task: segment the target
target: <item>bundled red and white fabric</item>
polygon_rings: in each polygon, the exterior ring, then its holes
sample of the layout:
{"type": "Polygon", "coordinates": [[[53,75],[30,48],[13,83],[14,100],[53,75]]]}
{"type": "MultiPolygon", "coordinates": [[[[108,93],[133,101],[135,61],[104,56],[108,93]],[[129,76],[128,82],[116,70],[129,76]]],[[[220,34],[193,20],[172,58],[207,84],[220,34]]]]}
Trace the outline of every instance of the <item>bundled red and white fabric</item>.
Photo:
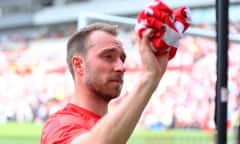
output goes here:
{"type": "Polygon", "coordinates": [[[151,47],[155,54],[158,55],[164,54],[169,51],[169,60],[173,58],[176,54],[177,50],[178,42],[183,36],[184,32],[188,29],[191,24],[191,15],[190,10],[189,8],[185,6],[178,8],[174,10],[170,8],[167,4],[160,0],[155,0],[155,1],[146,6],[146,8],[140,12],[137,18],[137,22],[135,28],[135,30],[141,39],[142,35],[142,34],[145,29],[150,28],[154,29],[154,33],[152,37],[151,38],[151,47]]]}

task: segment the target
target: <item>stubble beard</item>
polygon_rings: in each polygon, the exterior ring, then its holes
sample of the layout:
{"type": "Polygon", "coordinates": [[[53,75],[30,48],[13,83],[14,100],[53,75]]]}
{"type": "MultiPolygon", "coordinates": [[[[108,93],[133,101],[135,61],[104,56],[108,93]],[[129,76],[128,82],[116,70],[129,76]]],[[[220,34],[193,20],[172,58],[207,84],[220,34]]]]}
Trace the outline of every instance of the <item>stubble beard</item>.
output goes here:
{"type": "Polygon", "coordinates": [[[121,91],[122,87],[122,86],[117,87],[114,89],[108,88],[106,84],[104,84],[104,83],[100,76],[93,72],[90,67],[89,64],[86,64],[86,77],[85,82],[89,89],[91,89],[95,96],[99,97],[103,100],[107,102],[109,102],[113,99],[118,97],[121,91]]]}

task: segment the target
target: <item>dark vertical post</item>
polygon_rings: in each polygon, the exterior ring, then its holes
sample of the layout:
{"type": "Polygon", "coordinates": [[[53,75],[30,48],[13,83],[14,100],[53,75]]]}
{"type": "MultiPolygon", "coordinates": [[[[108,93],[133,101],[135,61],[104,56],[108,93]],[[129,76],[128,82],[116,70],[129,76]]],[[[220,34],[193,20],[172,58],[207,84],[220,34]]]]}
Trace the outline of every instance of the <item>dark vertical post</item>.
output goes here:
{"type": "Polygon", "coordinates": [[[240,144],[240,124],[238,124],[237,131],[237,144],[240,144]]]}
{"type": "Polygon", "coordinates": [[[227,87],[228,75],[227,77],[228,71],[228,22],[228,11],[229,1],[227,0],[216,0],[216,20],[217,40],[217,73],[216,94],[216,111],[215,119],[217,127],[217,144],[226,144],[227,142],[227,104],[228,96],[227,87]]]}

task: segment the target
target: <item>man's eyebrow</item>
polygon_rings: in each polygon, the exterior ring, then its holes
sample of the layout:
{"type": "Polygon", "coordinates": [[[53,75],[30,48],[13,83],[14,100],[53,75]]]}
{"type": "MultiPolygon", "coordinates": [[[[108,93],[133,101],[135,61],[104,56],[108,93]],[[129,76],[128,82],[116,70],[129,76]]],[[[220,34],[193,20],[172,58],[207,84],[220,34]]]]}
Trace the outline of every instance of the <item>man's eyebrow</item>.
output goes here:
{"type": "Polygon", "coordinates": [[[105,48],[101,49],[101,52],[112,52],[117,51],[117,49],[113,47],[111,48],[105,48]]]}
{"type": "MultiPolygon", "coordinates": [[[[101,50],[101,52],[111,52],[118,51],[117,48],[111,47],[113,48],[106,48],[101,50]]],[[[125,52],[123,52],[125,51],[121,52],[121,59],[124,61],[126,58],[127,57],[125,52]]]]}

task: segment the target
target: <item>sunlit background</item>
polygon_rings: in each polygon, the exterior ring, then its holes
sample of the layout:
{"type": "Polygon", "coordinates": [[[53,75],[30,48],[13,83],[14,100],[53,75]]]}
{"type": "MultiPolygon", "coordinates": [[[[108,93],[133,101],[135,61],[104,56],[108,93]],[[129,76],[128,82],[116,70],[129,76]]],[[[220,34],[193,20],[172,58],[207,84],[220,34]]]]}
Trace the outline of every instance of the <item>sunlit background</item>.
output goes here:
{"type": "MultiPolygon", "coordinates": [[[[66,43],[69,37],[79,28],[92,22],[101,21],[119,24],[119,37],[123,42],[127,53],[125,82],[120,98],[111,103],[110,110],[115,108],[119,104],[138,81],[140,74],[141,64],[137,52],[134,27],[137,14],[151,1],[148,0],[45,0],[0,0],[0,144],[14,144],[18,143],[27,144],[35,144],[39,143],[41,127],[48,116],[65,105],[73,95],[73,81],[66,64],[66,43]]],[[[214,121],[216,72],[216,41],[215,37],[216,17],[215,0],[164,0],[167,4],[174,8],[186,5],[190,7],[192,14],[192,25],[181,40],[176,57],[170,61],[167,72],[153,96],[149,104],[145,110],[129,142],[131,144],[176,144],[180,143],[189,144],[214,144],[216,127],[214,121]]],[[[228,109],[227,118],[228,144],[236,144],[236,129],[239,125],[240,101],[240,0],[230,0],[229,17],[229,48],[228,53],[229,57],[228,72],[228,109]]]]}

